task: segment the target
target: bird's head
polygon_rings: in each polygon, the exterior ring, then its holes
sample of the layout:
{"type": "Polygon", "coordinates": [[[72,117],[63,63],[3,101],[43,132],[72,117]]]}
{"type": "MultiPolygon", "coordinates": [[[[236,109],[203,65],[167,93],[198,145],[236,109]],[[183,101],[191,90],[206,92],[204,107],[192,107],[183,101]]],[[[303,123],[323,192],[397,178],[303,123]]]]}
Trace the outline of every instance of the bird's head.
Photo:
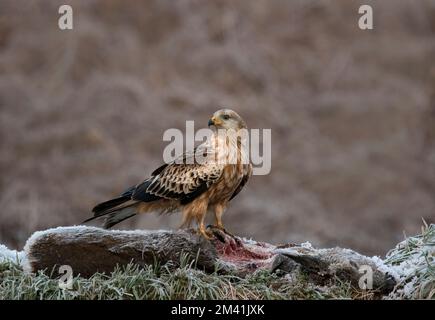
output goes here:
{"type": "Polygon", "coordinates": [[[237,131],[241,129],[246,129],[247,127],[243,119],[234,111],[230,109],[221,109],[216,111],[210,119],[207,125],[212,128],[229,130],[231,129],[237,131]]]}

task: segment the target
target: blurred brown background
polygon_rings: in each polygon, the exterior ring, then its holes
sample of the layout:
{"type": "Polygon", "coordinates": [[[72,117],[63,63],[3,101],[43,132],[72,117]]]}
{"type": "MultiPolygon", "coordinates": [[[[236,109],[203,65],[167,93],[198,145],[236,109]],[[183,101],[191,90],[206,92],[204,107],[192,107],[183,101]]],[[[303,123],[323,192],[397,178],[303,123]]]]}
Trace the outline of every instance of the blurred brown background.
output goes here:
{"type": "MultiPolygon", "coordinates": [[[[171,127],[184,129],[186,119],[205,126],[210,114],[221,106],[231,106],[244,117],[250,127],[272,129],[272,172],[267,176],[255,176],[232,204],[224,217],[228,229],[238,234],[270,242],[309,241],[316,245],[349,247],[370,254],[383,254],[406,234],[418,232],[424,218],[428,223],[435,221],[435,1],[248,1],[148,1],[50,1],[0,0],[0,243],[19,249],[33,231],[59,226],[78,224],[87,217],[92,206],[115,195],[144,178],[162,162],[163,131],[171,127]],[[58,6],[65,3],[72,4],[74,11],[74,31],[62,31],[57,28],[58,6]],[[372,4],[374,11],[374,31],[363,31],[358,28],[358,9],[361,4],[372,4]]],[[[176,228],[180,220],[180,215],[168,216],[147,215],[121,223],[120,228],[176,228]]]]}

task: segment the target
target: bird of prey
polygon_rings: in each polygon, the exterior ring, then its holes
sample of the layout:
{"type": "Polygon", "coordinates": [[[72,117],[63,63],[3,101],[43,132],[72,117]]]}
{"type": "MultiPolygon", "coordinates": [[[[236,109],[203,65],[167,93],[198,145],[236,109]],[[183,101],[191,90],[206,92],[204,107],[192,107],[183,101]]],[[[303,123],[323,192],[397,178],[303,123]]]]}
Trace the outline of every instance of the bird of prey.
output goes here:
{"type": "Polygon", "coordinates": [[[189,226],[194,220],[197,224],[197,232],[206,239],[210,239],[211,233],[205,226],[204,222],[207,212],[214,212],[215,227],[226,232],[222,222],[222,216],[228,204],[243,188],[252,174],[252,166],[243,154],[239,132],[247,129],[245,122],[235,111],[228,109],[222,109],[215,112],[207,124],[212,131],[211,138],[193,150],[187,151],[174,161],[163,165],[153,171],[149,178],[136,185],[129,188],[118,197],[98,204],[93,209],[94,216],[84,222],[101,217],[105,217],[104,228],[109,228],[122,221],[141,213],[151,212],[170,213],[180,211],[184,217],[181,227],[189,226]],[[236,153],[235,161],[228,161],[228,150],[236,153]],[[198,161],[197,155],[203,155],[203,161],[198,161]],[[232,135],[222,135],[221,132],[226,133],[232,132],[232,135]]]}

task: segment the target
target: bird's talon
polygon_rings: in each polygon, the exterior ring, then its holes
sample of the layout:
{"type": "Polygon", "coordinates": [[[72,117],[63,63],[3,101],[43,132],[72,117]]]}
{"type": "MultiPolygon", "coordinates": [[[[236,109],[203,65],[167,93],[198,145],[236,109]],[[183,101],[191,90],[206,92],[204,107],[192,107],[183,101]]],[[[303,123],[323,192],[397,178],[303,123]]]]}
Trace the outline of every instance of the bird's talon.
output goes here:
{"type": "Polygon", "coordinates": [[[201,236],[207,240],[211,240],[213,235],[208,231],[205,229],[198,229],[198,231],[197,232],[199,236],[201,236]]]}
{"type": "Polygon", "coordinates": [[[223,227],[222,227],[218,229],[220,229],[220,230],[230,237],[234,239],[238,239],[236,236],[229,232],[223,227]]]}
{"type": "Polygon", "coordinates": [[[208,225],[207,228],[212,235],[221,242],[228,245],[234,250],[238,247],[244,246],[243,245],[241,240],[239,237],[235,236],[226,230],[223,226],[217,225],[208,225]]]}
{"type": "Polygon", "coordinates": [[[223,243],[225,243],[225,236],[220,229],[213,225],[208,225],[207,228],[209,233],[210,233],[217,239],[223,243]]]}
{"type": "Polygon", "coordinates": [[[221,242],[225,244],[226,243],[225,236],[221,234],[223,233],[218,232],[214,231],[216,232],[213,232],[214,236],[221,242]]]}

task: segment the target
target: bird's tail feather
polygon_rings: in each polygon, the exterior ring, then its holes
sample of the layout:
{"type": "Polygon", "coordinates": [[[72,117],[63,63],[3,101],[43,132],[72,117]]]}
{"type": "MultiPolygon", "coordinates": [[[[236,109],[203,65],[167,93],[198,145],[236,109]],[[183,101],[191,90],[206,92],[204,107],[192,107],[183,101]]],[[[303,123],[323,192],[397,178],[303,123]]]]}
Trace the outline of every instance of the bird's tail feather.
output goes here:
{"type": "Polygon", "coordinates": [[[124,206],[120,208],[107,213],[105,217],[103,228],[108,229],[116,224],[117,224],[131,217],[136,215],[138,212],[137,207],[137,203],[135,203],[130,205],[124,206]]]}
{"type": "Polygon", "coordinates": [[[93,214],[94,212],[94,217],[99,217],[97,216],[104,215],[109,210],[114,208],[122,204],[123,204],[131,199],[129,196],[121,196],[101,203],[95,206],[92,210],[93,214]]]}
{"type": "Polygon", "coordinates": [[[82,222],[85,223],[101,217],[105,217],[104,225],[103,226],[107,229],[118,223],[119,223],[137,214],[138,212],[138,206],[139,202],[133,200],[129,197],[117,197],[119,198],[112,199],[99,204],[93,208],[94,216],[82,222]]]}

